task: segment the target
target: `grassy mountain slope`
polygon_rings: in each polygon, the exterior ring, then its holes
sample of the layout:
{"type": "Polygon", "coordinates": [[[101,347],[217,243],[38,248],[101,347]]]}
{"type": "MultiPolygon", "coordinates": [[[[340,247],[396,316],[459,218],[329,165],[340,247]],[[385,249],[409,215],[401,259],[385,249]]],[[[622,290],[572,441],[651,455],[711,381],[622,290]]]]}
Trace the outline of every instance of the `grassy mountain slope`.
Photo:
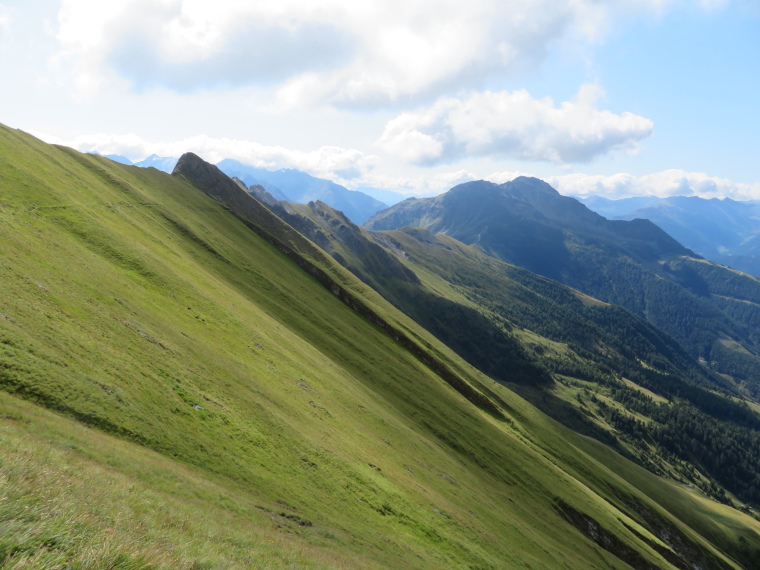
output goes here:
{"type": "Polygon", "coordinates": [[[474,306],[448,294],[440,294],[435,287],[423,286],[416,274],[408,269],[392,252],[374,242],[366,232],[348,220],[343,214],[320,202],[305,205],[277,204],[269,206],[277,215],[331,254],[333,258],[362,280],[381,293],[383,297],[427,329],[471,364],[492,377],[502,381],[535,384],[545,383],[549,378],[545,370],[531,362],[522,346],[510,333],[512,325],[503,319],[488,319],[474,306]]]}
{"type": "MultiPolygon", "coordinates": [[[[725,489],[735,493],[744,501],[759,501],[760,459],[753,451],[760,443],[760,421],[746,405],[730,400],[733,386],[698,363],[675,340],[620,307],[599,302],[565,286],[483,254],[451,238],[412,228],[390,232],[367,233],[321,202],[298,207],[274,203],[271,209],[328,251],[336,259],[484,373],[509,385],[565,425],[614,446],[656,473],[662,473],[696,486],[726,502],[725,489]],[[724,396],[711,392],[714,386],[723,386],[724,396]]],[[[713,266],[703,262],[704,271],[713,266]]]]}
{"type": "Polygon", "coordinates": [[[623,568],[736,568],[760,549],[760,526],[753,519],[637,469],[599,444],[571,433],[507,390],[484,377],[296,233],[254,204],[236,216],[182,179],[47,145],[3,126],[0,130],[0,385],[3,389],[0,468],[3,499],[14,507],[2,511],[0,553],[5,564],[60,565],[106,561],[119,568],[147,564],[182,567],[263,566],[623,568]],[[62,414],[49,414],[28,401],[62,414]]]}

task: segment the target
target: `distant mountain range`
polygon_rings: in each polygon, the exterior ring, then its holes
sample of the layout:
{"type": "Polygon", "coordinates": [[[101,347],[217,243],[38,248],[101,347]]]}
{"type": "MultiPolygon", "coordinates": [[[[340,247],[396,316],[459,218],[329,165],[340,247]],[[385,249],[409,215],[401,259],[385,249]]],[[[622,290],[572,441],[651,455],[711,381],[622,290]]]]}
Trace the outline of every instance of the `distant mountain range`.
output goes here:
{"type": "Polygon", "coordinates": [[[329,180],[317,178],[296,169],[283,169],[272,171],[247,165],[233,159],[225,159],[218,163],[217,167],[228,176],[239,178],[246,186],[260,185],[277,199],[302,204],[320,200],[341,211],[355,223],[362,224],[374,213],[387,207],[386,204],[364,193],[350,190],[329,180]]]}
{"type": "Polygon", "coordinates": [[[681,196],[665,198],[641,197],[613,200],[595,196],[579,199],[589,208],[609,218],[628,220],[639,218],[649,219],[690,249],[709,259],[756,276],[760,276],[760,203],[755,201],[737,201],[730,199],[707,199],[681,196]]]}
{"type": "Polygon", "coordinates": [[[177,163],[178,159],[173,157],[163,157],[153,154],[142,161],[135,163],[136,166],[143,167],[152,167],[165,172],[171,173],[177,163]]]}
{"type": "Polygon", "coordinates": [[[153,154],[143,160],[138,162],[134,162],[127,158],[121,155],[109,154],[104,157],[119,163],[127,165],[133,165],[146,168],[151,167],[155,168],[164,172],[171,173],[179,159],[172,157],[161,157],[155,154],[153,154]]]}
{"type": "MultiPolygon", "coordinates": [[[[575,197],[591,210],[611,220],[633,220],[638,218],[650,220],[682,244],[703,257],[760,278],[760,202],[712,199],[681,196],[665,198],[642,196],[614,200],[599,196],[575,197]]],[[[224,159],[216,165],[227,175],[238,179],[248,187],[259,184],[277,200],[303,204],[320,200],[347,215],[352,222],[361,225],[377,212],[400,202],[403,196],[397,193],[377,188],[366,187],[350,190],[329,180],[318,178],[295,169],[282,169],[275,171],[254,167],[232,159],[224,159]]],[[[109,159],[122,164],[150,167],[169,173],[173,171],[178,159],[154,155],[136,163],[121,155],[104,155],[109,159]]]]}
{"type": "MultiPolygon", "coordinates": [[[[128,165],[134,165],[134,163],[129,159],[121,155],[111,154],[106,155],[101,155],[117,163],[128,165]]],[[[95,152],[94,154],[100,154],[95,152]]]]}

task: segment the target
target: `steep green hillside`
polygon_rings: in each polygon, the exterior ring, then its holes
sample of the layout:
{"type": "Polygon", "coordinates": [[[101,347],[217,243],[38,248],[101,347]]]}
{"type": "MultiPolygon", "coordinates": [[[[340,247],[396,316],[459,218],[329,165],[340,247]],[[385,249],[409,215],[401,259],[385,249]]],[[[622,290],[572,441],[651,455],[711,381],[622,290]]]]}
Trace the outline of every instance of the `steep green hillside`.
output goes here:
{"type": "Polygon", "coordinates": [[[423,285],[416,273],[407,268],[394,252],[400,251],[392,247],[388,249],[378,244],[363,230],[352,223],[341,213],[321,202],[299,205],[283,203],[269,205],[273,212],[332,255],[332,257],[364,282],[370,285],[387,300],[424,327],[471,364],[493,378],[506,382],[520,382],[526,384],[545,384],[549,379],[545,369],[532,361],[522,345],[511,333],[513,326],[506,320],[495,315],[484,316],[477,306],[467,302],[449,290],[441,292],[435,286],[423,285]]]}
{"type": "MultiPolygon", "coordinates": [[[[653,471],[699,487],[712,496],[728,503],[727,489],[744,501],[759,504],[760,472],[760,418],[745,405],[730,399],[731,385],[692,359],[671,337],[617,306],[602,303],[558,283],[489,257],[451,238],[421,229],[366,233],[324,203],[299,206],[272,203],[270,208],[328,251],[343,264],[484,373],[509,385],[563,424],[613,446],[653,471]],[[723,396],[710,391],[713,386],[725,386],[723,396]]],[[[707,271],[713,265],[702,264],[707,271]]]]}
{"type": "Polygon", "coordinates": [[[558,425],[512,392],[484,377],[229,181],[215,176],[214,169],[189,158],[179,176],[127,166],[42,143],[23,133],[0,127],[0,385],[2,389],[0,477],[0,558],[7,566],[56,567],[222,567],[236,566],[558,568],[747,568],[760,550],[760,526],[754,519],[709,500],[688,487],[659,479],[597,444],[558,425]],[[196,188],[229,201],[226,209],[196,188]]]}

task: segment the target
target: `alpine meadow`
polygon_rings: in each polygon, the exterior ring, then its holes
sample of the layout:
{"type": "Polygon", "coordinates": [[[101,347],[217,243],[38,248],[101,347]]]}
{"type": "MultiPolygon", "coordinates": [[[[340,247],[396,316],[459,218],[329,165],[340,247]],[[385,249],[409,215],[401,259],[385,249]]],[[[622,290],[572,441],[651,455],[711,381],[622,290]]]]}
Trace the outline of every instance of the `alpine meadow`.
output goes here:
{"type": "Polygon", "coordinates": [[[757,402],[753,299],[758,285],[738,277],[719,291],[711,278],[723,270],[686,251],[664,233],[654,235],[664,259],[648,258],[649,229],[592,236],[567,233],[570,253],[589,265],[611,252],[647,285],[668,278],[668,295],[683,295],[684,318],[709,309],[701,341],[689,342],[679,321],[663,329],[653,300],[645,311],[607,290],[559,274],[544,276],[481,238],[479,246],[453,230],[477,223],[477,217],[459,222],[442,207],[406,222],[407,201],[361,228],[321,201],[302,205],[277,201],[259,185],[250,189],[191,153],[181,157],[172,175],[41,142],[18,130],[1,127],[0,136],[0,562],[6,568],[632,568],[724,569],[755,568],[760,550],[760,525],[752,508],[760,503],[760,417],[757,402]],[[694,292],[698,276],[709,290],[694,292]],[[443,235],[434,224],[448,219],[443,235]]]}

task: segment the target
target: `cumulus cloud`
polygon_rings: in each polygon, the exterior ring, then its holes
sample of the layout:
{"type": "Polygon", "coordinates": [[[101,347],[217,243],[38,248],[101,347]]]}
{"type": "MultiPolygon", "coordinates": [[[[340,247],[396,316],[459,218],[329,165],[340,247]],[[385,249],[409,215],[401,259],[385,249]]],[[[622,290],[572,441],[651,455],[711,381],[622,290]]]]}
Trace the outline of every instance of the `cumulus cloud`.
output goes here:
{"type": "Polygon", "coordinates": [[[154,154],[164,157],[178,157],[187,152],[193,152],[209,162],[216,163],[226,158],[234,159],[253,166],[274,170],[282,168],[296,168],[317,176],[342,181],[360,178],[373,169],[377,158],[357,150],[331,146],[325,146],[312,151],[300,151],[277,146],[268,146],[256,142],[226,138],[215,138],[201,135],[174,141],[148,141],[134,134],[119,135],[103,134],[82,135],[71,140],[63,140],[45,133],[33,132],[32,134],[47,142],[69,146],[84,152],[97,152],[104,155],[113,154],[124,156],[135,162],[154,154]]]}
{"type": "Polygon", "coordinates": [[[280,0],[273,2],[255,0],[119,0],[62,0],[57,37],[63,49],[59,60],[74,66],[82,85],[95,85],[114,73],[130,81],[135,88],[165,87],[183,92],[220,86],[280,85],[280,104],[299,104],[309,100],[326,101],[338,106],[369,107],[434,97],[453,88],[480,89],[487,78],[517,72],[539,65],[556,41],[594,42],[610,33],[615,21],[638,14],[655,12],[678,0],[531,0],[469,0],[352,0],[280,0]]]}
{"type": "Polygon", "coordinates": [[[536,177],[535,175],[527,172],[517,171],[503,171],[499,172],[493,173],[484,178],[484,179],[497,184],[503,184],[511,181],[521,176],[536,177]]]}
{"type": "Polygon", "coordinates": [[[476,156],[495,156],[561,163],[585,162],[614,150],[636,151],[639,141],[651,135],[653,124],[649,119],[626,112],[619,114],[597,108],[596,101],[601,93],[597,85],[583,85],[575,100],[555,105],[551,98],[535,99],[526,90],[476,93],[465,99],[443,98],[430,107],[400,115],[388,122],[378,144],[381,149],[412,164],[431,165],[476,156]]]}
{"type": "Polygon", "coordinates": [[[247,3],[234,0],[218,0],[213,3],[183,0],[110,0],[106,3],[90,0],[64,0],[59,16],[58,38],[64,49],[57,61],[72,61],[83,85],[96,85],[99,79],[107,80],[102,71],[109,70],[128,80],[139,90],[154,87],[164,87],[181,92],[218,87],[233,87],[282,81],[303,69],[321,70],[342,63],[351,51],[352,36],[344,30],[337,28],[324,18],[309,16],[309,10],[299,13],[286,11],[287,2],[278,8],[271,3],[247,3]]]}
{"type": "Polygon", "coordinates": [[[364,176],[361,186],[365,186],[386,189],[407,196],[414,196],[418,197],[439,195],[459,184],[479,179],[476,175],[465,170],[437,173],[432,175],[408,177],[400,176],[388,176],[381,172],[374,171],[364,176]]]}

